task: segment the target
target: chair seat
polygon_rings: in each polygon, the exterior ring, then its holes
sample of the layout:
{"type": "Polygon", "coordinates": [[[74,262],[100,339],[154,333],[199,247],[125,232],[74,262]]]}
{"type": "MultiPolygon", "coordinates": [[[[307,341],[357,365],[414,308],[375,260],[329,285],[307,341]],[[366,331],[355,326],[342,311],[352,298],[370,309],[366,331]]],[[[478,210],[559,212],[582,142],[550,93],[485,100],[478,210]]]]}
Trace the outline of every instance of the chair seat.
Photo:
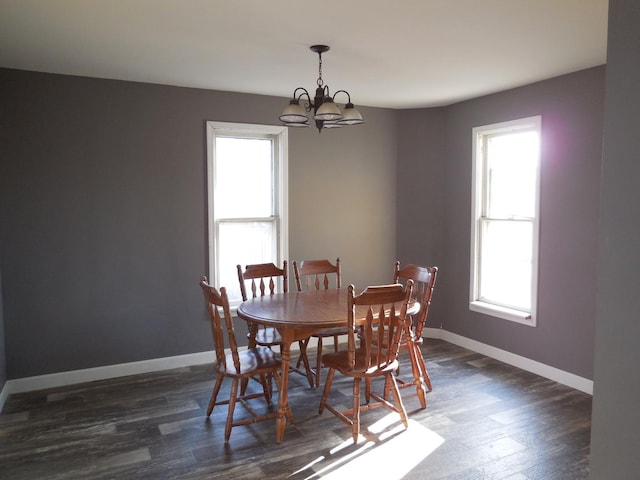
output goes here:
{"type": "Polygon", "coordinates": [[[370,376],[374,376],[383,375],[387,372],[396,370],[398,367],[398,362],[395,360],[387,364],[376,365],[377,357],[377,350],[373,348],[370,352],[370,360],[367,362],[366,351],[360,348],[355,350],[355,365],[353,369],[349,366],[348,351],[343,351],[327,353],[322,356],[322,361],[325,366],[336,369],[342,373],[348,372],[352,376],[359,374],[370,376]],[[371,365],[371,367],[367,369],[367,365],[371,365]]]}
{"type": "Polygon", "coordinates": [[[331,328],[323,330],[312,335],[314,337],[332,337],[336,335],[345,335],[348,333],[348,329],[345,327],[334,327],[336,328],[331,328]]]}
{"type": "Polygon", "coordinates": [[[222,365],[218,365],[218,369],[224,373],[230,376],[240,375],[245,376],[249,374],[259,374],[265,371],[271,371],[281,365],[281,358],[280,354],[275,352],[267,347],[260,346],[246,350],[238,352],[240,367],[239,372],[234,368],[234,364],[232,354],[226,354],[226,361],[227,369],[222,365]]]}
{"type": "Polygon", "coordinates": [[[266,327],[258,330],[256,334],[255,340],[258,345],[269,346],[273,346],[282,344],[282,338],[280,334],[276,328],[272,327],[266,327]]]}

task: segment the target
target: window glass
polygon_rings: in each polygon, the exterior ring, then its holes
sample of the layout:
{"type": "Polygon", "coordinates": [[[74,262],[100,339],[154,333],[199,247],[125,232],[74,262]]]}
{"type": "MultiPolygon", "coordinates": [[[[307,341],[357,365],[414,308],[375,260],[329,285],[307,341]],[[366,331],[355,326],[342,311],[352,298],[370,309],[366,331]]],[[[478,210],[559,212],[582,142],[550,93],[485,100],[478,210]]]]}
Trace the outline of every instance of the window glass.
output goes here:
{"type": "Polygon", "coordinates": [[[238,218],[265,217],[273,214],[273,174],[272,139],[239,138],[218,136],[216,140],[216,183],[217,193],[221,200],[220,204],[216,205],[217,215],[221,218],[227,218],[234,217],[238,218]]]}
{"type": "Polygon", "coordinates": [[[537,132],[525,132],[492,136],[487,139],[487,156],[489,181],[488,190],[489,195],[487,209],[487,216],[497,218],[527,217],[532,219],[535,215],[535,193],[538,152],[538,137],[537,132]]]}
{"type": "Polygon", "coordinates": [[[535,326],[535,308],[537,300],[539,175],[540,165],[540,116],[526,119],[474,128],[473,186],[470,295],[470,309],[476,311],[535,326]]]}
{"type": "Polygon", "coordinates": [[[508,222],[487,220],[483,222],[481,257],[482,256],[479,299],[524,311],[530,311],[531,307],[532,228],[532,222],[508,222]]]}

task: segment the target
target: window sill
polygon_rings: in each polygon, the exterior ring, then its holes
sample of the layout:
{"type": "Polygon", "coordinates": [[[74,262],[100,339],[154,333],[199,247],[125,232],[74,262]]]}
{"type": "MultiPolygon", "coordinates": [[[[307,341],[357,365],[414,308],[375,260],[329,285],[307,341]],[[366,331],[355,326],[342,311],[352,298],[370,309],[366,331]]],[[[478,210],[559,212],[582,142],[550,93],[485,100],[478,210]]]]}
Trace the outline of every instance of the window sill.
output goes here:
{"type": "Polygon", "coordinates": [[[499,306],[484,302],[478,301],[469,302],[469,310],[500,318],[533,327],[536,327],[536,322],[532,315],[526,312],[499,306]]]}

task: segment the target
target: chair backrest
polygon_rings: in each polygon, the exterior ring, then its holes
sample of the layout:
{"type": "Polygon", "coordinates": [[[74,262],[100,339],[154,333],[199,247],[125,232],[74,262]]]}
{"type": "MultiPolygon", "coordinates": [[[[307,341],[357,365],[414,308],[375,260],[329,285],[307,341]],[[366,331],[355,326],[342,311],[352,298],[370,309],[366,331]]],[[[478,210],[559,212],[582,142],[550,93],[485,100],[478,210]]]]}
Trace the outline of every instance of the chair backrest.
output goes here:
{"type": "Polygon", "coordinates": [[[341,287],[341,273],[340,260],[338,257],[334,266],[327,260],[304,260],[299,263],[293,261],[293,266],[296,285],[298,291],[328,289],[333,283],[337,289],[341,287]],[[335,282],[330,282],[330,277],[334,277],[335,282]]]}
{"type": "Polygon", "coordinates": [[[420,310],[414,317],[414,333],[417,339],[422,337],[422,333],[427,317],[430,304],[438,272],[438,267],[432,266],[420,266],[412,264],[408,264],[401,269],[399,261],[395,261],[395,266],[393,279],[394,283],[404,283],[410,279],[414,282],[413,296],[412,300],[419,302],[420,306],[420,310]]]}
{"type": "Polygon", "coordinates": [[[375,286],[368,286],[360,295],[355,295],[355,286],[349,285],[348,289],[348,357],[350,366],[353,371],[356,367],[356,339],[359,339],[362,359],[357,366],[360,371],[364,372],[382,369],[394,362],[397,358],[406,319],[406,314],[409,301],[412,295],[413,281],[408,279],[405,286],[398,284],[375,286]]]}
{"type": "Polygon", "coordinates": [[[233,318],[230,312],[229,303],[225,287],[221,287],[219,292],[212,286],[207,283],[207,277],[203,275],[200,279],[200,285],[203,291],[209,315],[217,364],[223,368],[231,370],[226,364],[225,345],[223,330],[226,330],[226,334],[229,344],[229,348],[231,352],[235,370],[240,372],[240,364],[236,339],[234,329],[233,318]]]}
{"type": "Polygon", "coordinates": [[[246,282],[250,280],[250,288],[253,298],[267,294],[276,294],[277,284],[281,281],[283,292],[288,292],[288,286],[287,262],[285,259],[282,270],[272,263],[256,264],[247,265],[243,273],[241,265],[237,265],[238,276],[243,302],[248,299],[246,286],[246,282]]]}

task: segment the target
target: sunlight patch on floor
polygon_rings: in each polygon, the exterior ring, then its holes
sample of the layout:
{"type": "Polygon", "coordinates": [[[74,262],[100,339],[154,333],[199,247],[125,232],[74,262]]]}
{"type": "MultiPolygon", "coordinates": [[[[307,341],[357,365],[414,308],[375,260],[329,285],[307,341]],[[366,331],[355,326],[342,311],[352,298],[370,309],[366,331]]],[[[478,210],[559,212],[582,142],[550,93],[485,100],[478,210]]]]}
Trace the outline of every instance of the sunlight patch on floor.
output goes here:
{"type": "Polygon", "coordinates": [[[360,435],[358,445],[354,445],[351,437],[332,449],[328,458],[320,457],[296,472],[304,471],[320,461],[331,461],[331,457],[341,451],[348,448],[355,448],[352,452],[338,458],[330,464],[308,476],[308,480],[317,478],[330,479],[356,478],[365,475],[388,480],[400,480],[418,464],[444,443],[444,439],[439,435],[413,420],[409,420],[409,425],[407,429],[399,422],[397,414],[389,414],[375,424],[368,426],[365,435],[360,435]],[[403,460],[399,462],[392,461],[399,458],[403,460]],[[398,424],[389,428],[394,423],[398,424]]]}

